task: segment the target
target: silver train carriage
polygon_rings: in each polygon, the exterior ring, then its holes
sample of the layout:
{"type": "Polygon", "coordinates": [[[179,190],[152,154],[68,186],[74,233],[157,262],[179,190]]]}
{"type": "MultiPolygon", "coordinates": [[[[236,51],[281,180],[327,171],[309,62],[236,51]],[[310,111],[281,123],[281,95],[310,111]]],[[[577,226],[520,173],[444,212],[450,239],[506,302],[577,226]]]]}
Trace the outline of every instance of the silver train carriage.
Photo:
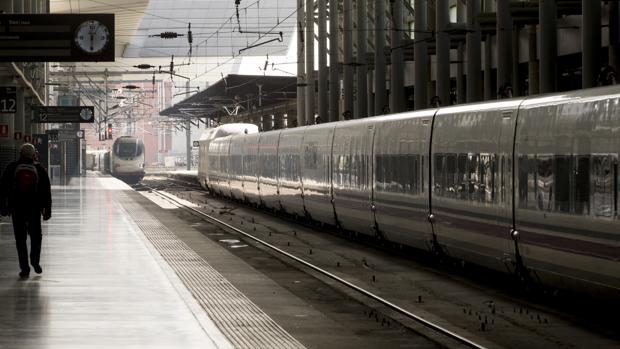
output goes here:
{"type": "Polygon", "coordinates": [[[110,162],[110,171],[113,176],[131,184],[139,182],[142,180],[145,174],[145,156],[144,152],[145,148],[142,140],[132,136],[121,136],[115,140],[111,151],[110,162]]]}
{"type": "Polygon", "coordinates": [[[214,192],[248,202],[425,250],[436,252],[507,273],[518,273],[531,280],[556,287],[620,297],[620,236],[618,155],[620,151],[620,87],[615,86],[521,99],[513,99],[457,106],[245,135],[235,135],[214,139],[200,151],[201,162],[212,164],[202,173],[201,182],[210,183],[214,192]]]}
{"type": "Polygon", "coordinates": [[[219,143],[213,149],[209,149],[211,142],[216,139],[223,138],[233,135],[241,135],[245,134],[250,135],[258,133],[258,128],[255,124],[236,123],[234,124],[227,124],[206,130],[201,136],[199,143],[199,154],[203,154],[212,153],[211,159],[204,156],[199,156],[198,179],[201,186],[206,189],[208,188],[216,192],[220,189],[220,179],[214,175],[208,177],[208,172],[210,168],[217,169],[217,173],[224,172],[219,170],[221,167],[219,153],[225,150],[228,155],[229,148],[219,148],[224,146],[219,143]]]}

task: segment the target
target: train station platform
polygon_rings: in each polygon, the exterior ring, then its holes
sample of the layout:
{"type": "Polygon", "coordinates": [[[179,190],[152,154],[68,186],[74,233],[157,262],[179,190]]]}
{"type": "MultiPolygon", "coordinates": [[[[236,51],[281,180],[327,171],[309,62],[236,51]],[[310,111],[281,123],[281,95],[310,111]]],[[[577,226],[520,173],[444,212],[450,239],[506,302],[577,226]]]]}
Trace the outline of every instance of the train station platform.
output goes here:
{"type": "Polygon", "coordinates": [[[300,343],[172,232],[171,222],[162,223],[157,213],[142,206],[136,197],[143,197],[115,178],[91,176],[72,180],[67,186],[53,186],[53,215],[51,220],[43,223],[42,274],[37,276],[32,270],[29,279],[18,278],[19,269],[10,217],[2,217],[0,224],[0,349],[21,348],[297,348],[304,346],[300,343]]]}

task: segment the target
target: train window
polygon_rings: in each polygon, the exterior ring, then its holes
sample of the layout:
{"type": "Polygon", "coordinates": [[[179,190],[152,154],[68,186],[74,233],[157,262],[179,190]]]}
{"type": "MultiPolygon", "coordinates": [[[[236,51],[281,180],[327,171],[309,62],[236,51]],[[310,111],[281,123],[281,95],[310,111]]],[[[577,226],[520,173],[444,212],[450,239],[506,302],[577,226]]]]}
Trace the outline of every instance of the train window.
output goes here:
{"type": "Polygon", "coordinates": [[[573,207],[574,213],[584,215],[590,215],[590,156],[581,156],[576,158],[575,168],[574,183],[573,187],[574,191],[573,207]]]}
{"type": "Polygon", "coordinates": [[[553,185],[554,207],[555,211],[568,213],[570,211],[571,179],[572,168],[571,163],[571,156],[554,156],[554,180],[553,185]]]}
{"type": "Polygon", "coordinates": [[[617,179],[613,179],[618,176],[613,172],[617,172],[617,168],[613,162],[612,164],[612,157],[608,155],[597,155],[592,158],[593,162],[592,167],[592,187],[593,191],[592,202],[592,211],[595,216],[600,217],[612,217],[615,211],[617,211],[617,179]]]}
{"type": "Polygon", "coordinates": [[[468,173],[467,168],[468,154],[464,153],[459,153],[457,159],[457,165],[458,169],[457,180],[457,186],[456,190],[457,194],[457,198],[464,200],[468,200],[469,196],[468,191],[464,189],[468,186],[468,173]]]}
{"type": "Polygon", "coordinates": [[[445,175],[444,169],[444,163],[445,155],[441,154],[435,154],[434,157],[434,186],[433,190],[437,196],[443,196],[444,189],[443,185],[445,181],[444,179],[445,175]]]}
{"type": "Polygon", "coordinates": [[[445,158],[444,188],[444,196],[451,198],[456,198],[457,196],[456,194],[458,189],[457,174],[457,154],[447,154],[445,158]]]}
{"type": "Polygon", "coordinates": [[[552,188],[554,184],[552,161],[552,156],[540,155],[537,157],[536,182],[536,194],[537,206],[539,210],[550,211],[552,207],[553,200],[552,195],[553,191],[552,188]]]}
{"type": "Polygon", "coordinates": [[[480,154],[479,170],[480,168],[479,190],[480,194],[479,199],[482,202],[492,203],[495,202],[495,175],[496,171],[495,164],[495,154],[480,154]]]}

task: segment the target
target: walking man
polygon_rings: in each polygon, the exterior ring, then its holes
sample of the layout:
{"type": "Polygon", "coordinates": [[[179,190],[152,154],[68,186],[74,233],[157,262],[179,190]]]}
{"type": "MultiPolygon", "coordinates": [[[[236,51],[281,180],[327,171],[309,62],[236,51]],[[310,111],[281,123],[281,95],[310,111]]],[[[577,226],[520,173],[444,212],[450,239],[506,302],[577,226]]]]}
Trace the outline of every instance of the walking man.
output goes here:
{"type": "Polygon", "coordinates": [[[30,263],[37,274],[43,273],[40,264],[40,258],[42,237],[41,228],[41,215],[45,221],[51,219],[51,191],[49,178],[44,168],[34,160],[36,152],[35,148],[32,144],[24,143],[20,150],[20,156],[18,160],[9,164],[6,168],[0,180],[0,213],[4,216],[11,215],[18,254],[21,278],[28,278],[30,271],[28,256],[27,239],[28,234],[31,240],[30,263]]]}

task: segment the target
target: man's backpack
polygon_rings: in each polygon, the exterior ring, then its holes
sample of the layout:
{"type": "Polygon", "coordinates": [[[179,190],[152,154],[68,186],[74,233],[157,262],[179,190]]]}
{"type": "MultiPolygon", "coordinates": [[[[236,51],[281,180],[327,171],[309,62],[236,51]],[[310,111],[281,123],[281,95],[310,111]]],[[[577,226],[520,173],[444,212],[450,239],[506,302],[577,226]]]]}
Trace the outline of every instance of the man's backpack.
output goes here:
{"type": "Polygon", "coordinates": [[[15,171],[15,194],[31,194],[36,193],[38,185],[38,172],[36,166],[33,164],[18,164],[15,171]]]}

